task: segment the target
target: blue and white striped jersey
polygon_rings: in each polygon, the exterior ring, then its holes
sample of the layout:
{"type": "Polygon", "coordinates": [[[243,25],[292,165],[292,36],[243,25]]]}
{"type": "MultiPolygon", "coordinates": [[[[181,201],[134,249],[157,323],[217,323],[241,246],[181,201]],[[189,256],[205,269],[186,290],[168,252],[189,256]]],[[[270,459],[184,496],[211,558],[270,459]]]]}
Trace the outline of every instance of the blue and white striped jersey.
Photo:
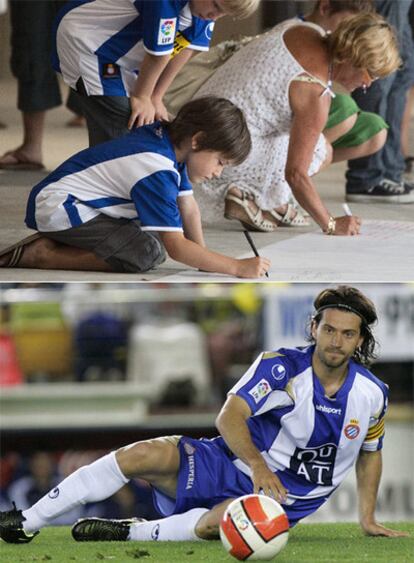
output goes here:
{"type": "Polygon", "coordinates": [[[81,76],[88,95],[128,95],[132,91],[142,62],[146,52],[155,55],[177,54],[184,48],[190,48],[194,50],[208,50],[215,22],[201,19],[192,15],[188,0],[72,0],[65,5],[60,12],[55,23],[54,35],[55,48],[53,58],[53,64],[56,71],[61,72],[66,83],[75,89],[78,80],[81,76]]]}
{"type": "MultiPolygon", "coordinates": [[[[261,452],[268,465],[278,476],[289,492],[288,503],[294,503],[295,499],[328,497],[343,480],[355,463],[360,450],[373,451],[381,449],[384,435],[384,415],[387,407],[388,387],[363,366],[351,360],[346,379],[334,397],[328,398],[312,367],[313,346],[303,348],[281,349],[276,352],[262,353],[242,378],[228,393],[242,397],[249,405],[253,415],[247,421],[255,445],[261,452]]],[[[236,457],[233,464],[246,474],[251,475],[249,467],[236,457]]]]}
{"type": "Polygon", "coordinates": [[[192,187],[188,178],[185,164],[177,162],[173,146],[167,132],[159,121],[154,124],[135,129],[123,137],[84,150],[71,157],[32,189],[28,202],[26,216],[26,226],[43,232],[59,231],[78,226],[92,219],[101,213],[114,218],[139,219],[143,230],[166,231],[182,231],[182,223],[177,201],[178,197],[192,194],[192,187]]]}

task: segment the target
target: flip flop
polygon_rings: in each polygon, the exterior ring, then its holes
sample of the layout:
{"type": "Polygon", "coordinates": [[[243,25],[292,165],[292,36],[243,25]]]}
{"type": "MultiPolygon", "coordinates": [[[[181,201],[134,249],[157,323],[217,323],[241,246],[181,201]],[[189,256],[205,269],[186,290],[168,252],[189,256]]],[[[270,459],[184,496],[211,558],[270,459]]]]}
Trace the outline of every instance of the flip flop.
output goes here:
{"type": "Polygon", "coordinates": [[[3,268],[12,268],[17,266],[23,254],[25,246],[38,239],[42,237],[41,233],[37,232],[37,233],[28,236],[14,244],[0,251],[0,258],[10,253],[12,253],[8,262],[8,263],[3,266],[3,268]]]}
{"type": "Polygon", "coordinates": [[[45,168],[42,163],[29,160],[24,154],[17,151],[7,151],[0,159],[0,166],[0,170],[14,170],[31,171],[42,170],[45,168]],[[15,160],[11,162],[1,162],[6,156],[10,158],[15,160]]]}

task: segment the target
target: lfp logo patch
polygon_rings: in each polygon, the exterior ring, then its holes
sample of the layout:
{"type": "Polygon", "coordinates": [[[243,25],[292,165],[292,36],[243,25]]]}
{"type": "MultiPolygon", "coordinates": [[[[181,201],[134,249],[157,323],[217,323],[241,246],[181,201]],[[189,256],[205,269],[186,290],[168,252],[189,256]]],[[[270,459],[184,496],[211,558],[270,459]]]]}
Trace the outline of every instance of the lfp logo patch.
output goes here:
{"type": "Polygon", "coordinates": [[[347,438],[351,440],[357,438],[360,432],[360,428],[358,424],[358,420],[352,419],[351,419],[349,424],[344,428],[344,433],[347,438]]]}
{"type": "Polygon", "coordinates": [[[260,400],[266,396],[272,391],[271,387],[268,382],[264,379],[261,379],[249,392],[249,393],[254,399],[256,403],[260,402],[260,400]]]}
{"type": "Polygon", "coordinates": [[[158,37],[158,45],[166,45],[173,44],[175,36],[176,22],[177,18],[171,18],[167,19],[163,18],[160,21],[158,37]]]}

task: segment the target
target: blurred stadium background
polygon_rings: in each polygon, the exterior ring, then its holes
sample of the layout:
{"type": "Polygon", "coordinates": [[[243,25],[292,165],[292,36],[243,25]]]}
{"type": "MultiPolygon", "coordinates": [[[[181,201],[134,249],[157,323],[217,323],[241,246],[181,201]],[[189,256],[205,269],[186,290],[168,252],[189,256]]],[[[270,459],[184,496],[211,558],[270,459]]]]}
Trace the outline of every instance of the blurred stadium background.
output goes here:
{"type": "MultiPolygon", "coordinates": [[[[178,433],[210,437],[216,435],[214,420],[227,392],[261,350],[306,344],[305,329],[309,322],[314,297],[327,284],[103,284],[4,284],[0,284],[0,417],[1,431],[0,486],[0,509],[7,509],[12,499],[23,509],[34,502],[70,472],[110,450],[131,442],[161,435],[178,433]]],[[[390,407],[387,419],[384,452],[384,469],[379,499],[378,518],[390,521],[414,519],[414,396],[414,284],[359,284],[360,288],[376,303],[380,320],[375,332],[380,343],[379,358],[371,370],[390,386],[390,407]]],[[[155,517],[149,489],[144,482],[134,481],[106,502],[86,506],[60,518],[55,524],[70,524],[78,517],[88,515],[119,518],[132,516],[155,517]]],[[[352,474],[326,506],[308,521],[356,521],[356,492],[352,474]]]]}

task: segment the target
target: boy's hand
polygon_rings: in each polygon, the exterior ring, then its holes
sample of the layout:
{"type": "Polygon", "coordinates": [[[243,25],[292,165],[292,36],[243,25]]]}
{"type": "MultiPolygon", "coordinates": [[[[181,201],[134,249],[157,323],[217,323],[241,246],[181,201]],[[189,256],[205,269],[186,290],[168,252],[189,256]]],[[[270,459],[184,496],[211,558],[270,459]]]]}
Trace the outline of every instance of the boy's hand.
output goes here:
{"type": "Polygon", "coordinates": [[[267,258],[261,257],[253,257],[255,258],[241,259],[238,260],[236,276],[243,278],[254,278],[263,277],[270,267],[270,262],[267,258]]]}
{"type": "Polygon", "coordinates": [[[150,124],[154,122],[155,113],[155,109],[150,97],[144,96],[134,96],[130,96],[131,113],[130,118],[128,124],[128,129],[132,129],[134,126],[139,127],[145,125],[150,124]]]}
{"type": "Polygon", "coordinates": [[[163,99],[155,98],[153,96],[152,101],[155,111],[155,120],[158,120],[169,121],[170,119],[167,109],[164,104],[162,100],[163,99]]]}

